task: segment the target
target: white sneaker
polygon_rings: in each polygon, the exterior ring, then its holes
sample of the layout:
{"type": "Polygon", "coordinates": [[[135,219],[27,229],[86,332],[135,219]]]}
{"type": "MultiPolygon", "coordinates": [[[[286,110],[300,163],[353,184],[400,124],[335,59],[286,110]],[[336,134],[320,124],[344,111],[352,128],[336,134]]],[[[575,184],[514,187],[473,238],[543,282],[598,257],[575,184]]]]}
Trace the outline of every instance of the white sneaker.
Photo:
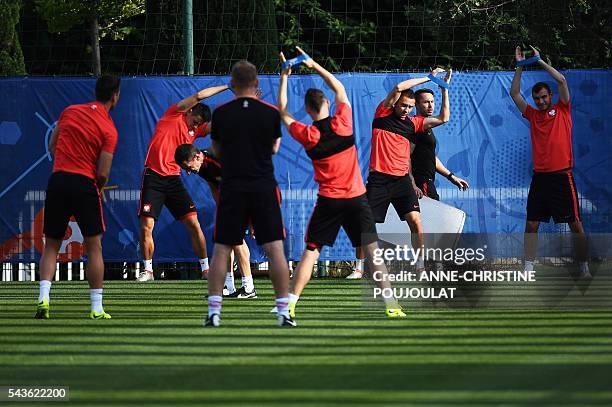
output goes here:
{"type": "Polygon", "coordinates": [[[276,306],[274,307],[270,310],[270,313],[278,313],[278,309],[276,306]]]}
{"type": "Polygon", "coordinates": [[[219,314],[213,314],[209,317],[207,317],[207,319],[203,322],[203,326],[206,327],[219,327],[220,325],[220,320],[221,318],[219,314]]]}
{"type": "Polygon", "coordinates": [[[137,279],[138,282],[141,282],[154,281],[154,275],[152,271],[143,271],[137,279]]]}
{"type": "Polygon", "coordinates": [[[348,279],[361,279],[363,276],[363,272],[362,272],[358,270],[352,270],[354,271],[345,278],[348,279]]]}

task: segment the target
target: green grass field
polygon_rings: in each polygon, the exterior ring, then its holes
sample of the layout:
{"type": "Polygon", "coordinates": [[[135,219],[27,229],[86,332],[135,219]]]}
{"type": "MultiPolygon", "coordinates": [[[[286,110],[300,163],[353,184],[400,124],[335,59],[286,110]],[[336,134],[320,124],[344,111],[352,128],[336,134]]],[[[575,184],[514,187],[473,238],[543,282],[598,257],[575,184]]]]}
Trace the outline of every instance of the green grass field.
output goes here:
{"type": "Polygon", "coordinates": [[[97,321],[87,320],[89,297],[86,282],[53,283],[51,320],[33,320],[38,283],[0,283],[0,386],[47,385],[70,386],[70,405],[245,405],[288,406],[355,405],[488,406],[561,405],[612,406],[612,309],[582,310],[409,309],[409,319],[387,320],[382,311],[364,308],[361,299],[361,282],[317,278],[307,288],[297,308],[298,328],[277,329],[273,315],[268,312],[274,303],[269,280],[256,280],[259,299],[224,301],[222,328],[206,329],[201,326],[205,307],[205,282],[178,282],[158,281],[146,284],[112,281],[105,283],[105,309],[113,315],[113,320],[97,321]]]}

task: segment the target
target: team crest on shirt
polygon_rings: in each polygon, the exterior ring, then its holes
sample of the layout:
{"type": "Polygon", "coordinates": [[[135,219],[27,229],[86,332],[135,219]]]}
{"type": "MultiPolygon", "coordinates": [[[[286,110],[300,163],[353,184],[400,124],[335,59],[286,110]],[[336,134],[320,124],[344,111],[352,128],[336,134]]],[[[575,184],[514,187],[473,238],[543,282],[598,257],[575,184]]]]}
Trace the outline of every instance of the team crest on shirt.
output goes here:
{"type": "Polygon", "coordinates": [[[242,106],[244,108],[248,108],[249,106],[249,104],[247,100],[244,100],[242,106]]]}
{"type": "Polygon", "coordinates": [[[97,108],[97,105],[93,104],[89,106],[91,107],[90,108],[94,110],[98,109],[97,108]]]}
{"type": "Polygon", "coordinates": [[[191,137],[194,137],[194,133],[195,134],[194,130],[189,130],[188,132],[191,137]]]}
{"type": "Polygon", "coordinates": [[[549,111],[548,114],[552,117],[554,117],[556,114],[556,109],[553,109],[549,111]]]}
{"type": "Polygon", "coordinates": [[[151,209],[151,204],[144,204],[143,207],[143,212],[148,213],[150,213],[151,209]]]}

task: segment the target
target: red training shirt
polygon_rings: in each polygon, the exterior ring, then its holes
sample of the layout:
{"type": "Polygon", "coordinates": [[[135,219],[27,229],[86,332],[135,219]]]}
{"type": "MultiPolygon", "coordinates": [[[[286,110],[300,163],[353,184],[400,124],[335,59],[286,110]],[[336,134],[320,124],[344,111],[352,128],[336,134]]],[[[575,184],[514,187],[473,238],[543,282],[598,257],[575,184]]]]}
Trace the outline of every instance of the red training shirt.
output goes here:
{"type": "Polygon", "coordinates": [[[538,110],[528,105],[523,115],[530,123],[530,133],[532,144],[532,156],[535,172],[553,172],[573,168],[572,139],[572,125],[570,103],[559,100],[559,102],[550,106],[547,110],[543,111],[538,110]]]}
{"type": "Polygon", "coordinates": [[[319,184],[319,195],[331,198],[351,198],[362,195],[366,192],[358,163],[357,152],[354,142],[352,120],[352,111],[350,105],[343,103],[338,105],[334,116],[314,122],[313,125],[307,125],[295,120],[289,127],[289,131],[293,138],[303,145],[312,161],[315,181],[319,184]]]}
{"type": "Polygon", "coordinates": [[[396,176],[405,176],[410,170],[410,143],[409,139],[416,133],[423,132],[423,123],[425,118],[420,116],[410,117],[410,116],[403,120],[395,115],[392,107],[384,107],[384,100],[377,107],[372,125],[372,141],[369,170],[396,176]]]}
{"type": "Polygon", "coordinates": [[[59,132],[54,155],[53,173],[61,171],[83,175],[94,180],[96,179],[97,167],[100,154],[102,150],[114,154],[118,138],[117,130],[109,113],[101,102],[96,101],[88,103],[73,105],[66,108],[62,113],[58,121],[59,132]]]}
{"type": "Polygon", "coordinates": [[[168,108],[164,114],[159,120],[154,130],[153,136],[149,145],[145,162],[145,167],[149,168],[162,176],[176,176],[180,175],[180,168],[176,163],[174,159],[174,154],[177,147],[182,144],[191,144],[199,137],[204,137],[203,133],[207,124],[203,124],[194,131],[190,132],[186,123],[184,113],[177,110],[176,104],[168,108]]]}

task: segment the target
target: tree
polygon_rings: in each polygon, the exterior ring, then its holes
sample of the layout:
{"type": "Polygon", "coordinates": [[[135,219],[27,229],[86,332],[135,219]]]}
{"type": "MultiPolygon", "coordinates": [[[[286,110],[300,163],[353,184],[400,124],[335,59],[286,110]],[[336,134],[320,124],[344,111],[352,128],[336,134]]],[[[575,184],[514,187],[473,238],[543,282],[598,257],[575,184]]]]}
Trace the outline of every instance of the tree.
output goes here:
{"type": "Polygon", "coordinates": [[[260,71],[267,72],[276,71],[278,64],[278,36],[276,20],[275,0],[210,0],[206,2],[194,2],[194,27],[205,27],[204,32],[196,30],[194,34],[194,43],[206,44],[203,50],[203,58],[196,63],[196,70],[200,72],[228,72],[235,61],[242,59],[247,59],[255,64],[260,71]]]}
{"type": "Polygon", "coordinates": [[[55,33],[65,32],[78,25],[85,23],[90,24],[93,73],[100,76],[101,70],[99,43],[100,38],[109,36],[114,40],[121,40],[135,29],[131,26],[126,24],[130,18],[145,12],[145,0],[97,0],[90,2],[85,2],[78,0],[35,0],[37,11],[47,23],[49,31],[55,33]]]}
{"type": "Polygon", "coordinates": [[[0,0],[0,10],[2,10],[2,14],[0,17],[0,76],[17,75],[26,75],[24,59],[20,44],[18,35],[15,27],[19,22],[19,15],[21,4],[21,0],[0,0]]]}

